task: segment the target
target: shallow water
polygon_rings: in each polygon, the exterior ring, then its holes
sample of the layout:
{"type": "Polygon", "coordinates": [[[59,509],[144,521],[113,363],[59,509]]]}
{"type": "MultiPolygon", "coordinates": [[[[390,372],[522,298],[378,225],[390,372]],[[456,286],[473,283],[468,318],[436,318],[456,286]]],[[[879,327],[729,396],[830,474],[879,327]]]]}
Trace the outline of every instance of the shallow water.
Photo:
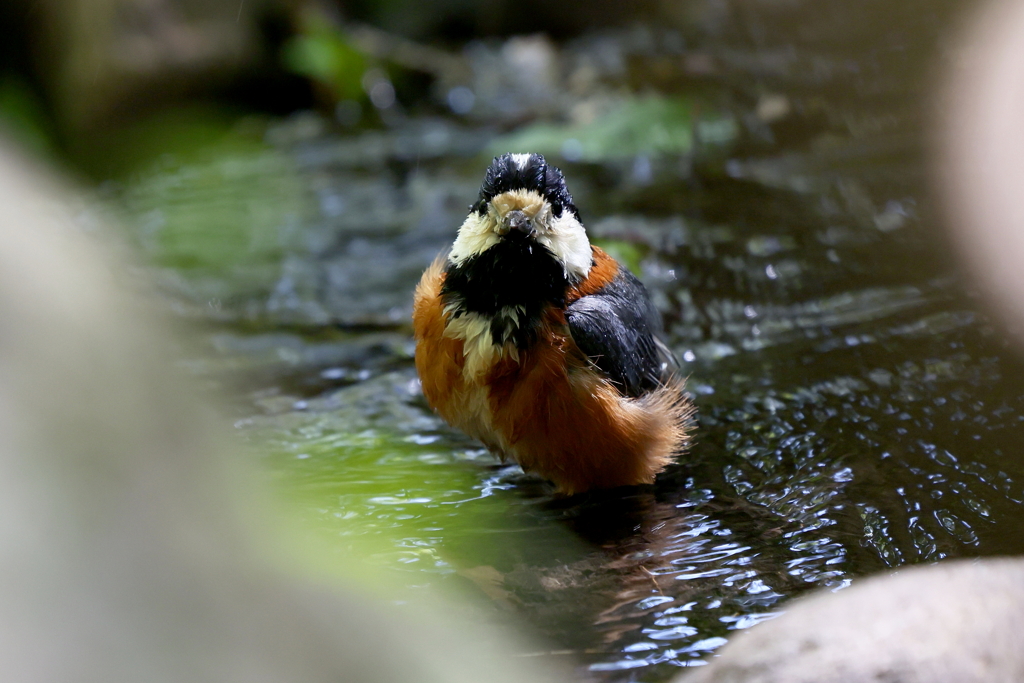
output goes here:
{"type": "Polygon", "coordinates": [[[720,646],[732,630],[746,628],[784,609],[785,600],[815,587],[840,588],[864,573],[945,557],[1019,553],[1024,544],[1017,522],[1024,497],[1024,469],[1017,451],[1024,420],[1015,364],[1007,361],[974,317],[960,311],[952,314],[890,315],[881,321],[853,322],[831,334],[694,364],[692,384],[701,411],[699,439],[690,453],[652,486],[566,499],[551,498],[545,485],[497,463],[481,449],[450,432],[424,409],[409,369],[385,373],[303,403],[300,410],[245,419],[238,426],[274,451],[266,463],[310,524],[333,536],[341,549],[371,549],[368,561],[415,587],[461,586],[482,593],[498,610],[516,612],[550,643],[551,657],[572,657],[604,680],[661,680],[720,646]],[[870,333],[883,341],[853,343],[870,333]]]}
{"type": "MultiPolygon", "coordinates": [[[[935,263],[905,267],[922,250],[923,226],[906,226],[897,237],[874,228],[822,229],[812,237],[773,223],[771,233],[701,225],[689,220],[672,254],[653,250],[639,262],[667,314],[671,341],[682,359],[700,413],[696,444],[652,486],[565,499],[553,498],[547,486],[495,461],[489,454],[440,423],[423,405],[406,348],[393,340],[386,367],[360,358],[350,364],[300,366],[299,376],[317,376],[314,385],[256,399],[267,414],[245,418],[237,424],[254,442],[272,446],[266,464],[309,521],[348,548],[370,548],[370,563],[398,572],[411,587],[459,585],[520,616],[551,645],[536,656],[570,657],[601,680],[666,680],[678,667],[698,664],[733,632],[784,611],[786,600],[816,587],[841,588],[859,576],[905,564],[953,557],[1019,553],[1024,547],[1018,520],[1024,500],[1024,463],[1017,450],[1024,433],[1020,366],[956,279],[935,263]],[[321,391],[331,381],[348,386],[321,391]]],[[[622,220],[597,222],[595,232],[623,237],[622,220]]],[[[317,347],[294,336],[291,345],[308,351],[317,347]]],[[[805,201],[785,194],[778,201],[805,201]]]]}
{"type": "MultiPolygon", "coordinates": [[[[502,620],[521,621],[544,645],[523,655],[571,661],[595,681],[662,681],[712,654],[734,632],[778,615],[790,599],[816,588],[840,589],[864,575],[916,562],[1024,552],[1020,519],[1024,502],[1024,368],[949,262],[925,194],[919,97],[921,58],[937,40],[928,6],[901,14],[885,31],[873,32],[885,2],[858,20],[832,2],[818,4],[795,49],[785,18],[739,18],[673,66],[704,64],[697,88],[713,106],[707,120],[741,127],[738,139],[702,143],[666,154],[585,147],[593,157],[551,156],[563,168],[592,237],[641,276],[666,318],[667,340],[682,360],[699,413],[695,445],[653,485],[562,499],[445,425],[428,410],[416,384],[408,322],[412,287],[425,265],[452,240],[492,150],[508,141],[481,121],[412,116],[386,130],[341,136],[308,115],[272,125],[261,145],[201,162],[166,162],[141,174],[113,196],[136,218],[137,240],[152,256],[174,309],[197,322],[197,344],[182,362],[195,374],[232,392],[237,429],[259,454],[271,481],[340,556],[361,556],[374,570],[413,590],[457,587],[502,620]],[[757,119],[764,89],[784,97],[792,113],[778,122],[757,119]],[[859,43],[827,42],[849,23],[859,43]],[[754,39],[735,37],[753,26],[778,28],[754,39]],[[208,216],[230,217],[228,230],[218,232],[208,216]],[[211,251],[202,245],[208,234],[222,236],[211,251]]],[[[679,57],[678,45],[653,32],[591,36],[564,49],[572,64],[617,64],[601,77],[656,81],[666,59],[679,57]]]]}

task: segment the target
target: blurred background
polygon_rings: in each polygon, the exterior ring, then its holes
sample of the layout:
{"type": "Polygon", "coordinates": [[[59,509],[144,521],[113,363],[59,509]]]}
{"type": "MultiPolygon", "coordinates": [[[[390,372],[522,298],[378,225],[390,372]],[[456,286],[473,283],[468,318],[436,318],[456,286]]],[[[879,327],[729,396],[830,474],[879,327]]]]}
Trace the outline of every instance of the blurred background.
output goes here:
{"type": "Polygon", "coordinates": [[[450,590],[472,598],[451,617],[516,623],[544,646],[516,654],[573,667],[585,678],[603,681],[663,681],[708,657],[732,634],[783,612],[787,600],[816,588],[840,588],[871,572],[946,558],[1022,553],[1024,368],[958,266],[931,191],[929,144],[941,74],[958,59],[956,39],[973,4],[962,0],[563,0],[493,0],[6,0],[0,7],[0,125],[24,148],[76,179],[83,192],[77,221],[87,230],[106,221],[122,226],[117,238],[136,254],[128,274],[152,285],[158,306],[172,312],[185,331],[173,360],[227,405],[226,416],[281,500],[328,551],[312,563],[359,566],[403,595],[450,590]],[[492,156],[506,151],[543,153],[564,172],[591,238],[641,276],[665,317],[667,341],[680,358],[700,415],[696,446],[650,488],[563,500],[446,426],[425,407],[412,367],[411,291],[421,272],[453,239],[492,156]]]}

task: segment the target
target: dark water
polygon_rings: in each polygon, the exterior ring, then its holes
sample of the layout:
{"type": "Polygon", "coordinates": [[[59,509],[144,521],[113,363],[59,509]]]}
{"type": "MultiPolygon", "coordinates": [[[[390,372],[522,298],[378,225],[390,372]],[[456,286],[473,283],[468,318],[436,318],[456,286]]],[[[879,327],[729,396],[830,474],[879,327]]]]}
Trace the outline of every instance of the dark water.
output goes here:
{"type": "MultiPolygon", "coordinates": [[[[1024,490],[1024,369],[951,263],[928,200],[923,146],[925,75],[935,64],[949,7],[908,3],[887,13],[881,3],[761,4],[693,29],[704,41],[635,30],[594,35],[560,48],[561,65],[587,63],[603,78],[689,92],[686,107],[634,107],[640,118],[688,112],[718,132],[686,149],[650,151],[595,145],[584,159],[566,142],[550,159],[563,168],[593,239],[631,266],[652,290],[700,411],[696,444],[653,485],[562,499],[445,426],[427,409],[416,385],[408,320],[412,287],[423,268],[453,238],[491,153],[509,140],[486,122],[410,115],[385,130],[342,136],[310,116],[274,124],[265,135],[268,145],[202,163],[165,163],[116,193],[132,215],[178,311],[201,322],[198,348],[189,354],[191,371],[233,391],[238,429],[261,454],[272,482],[340,556],[359,556],[376,571],[413,590],[454,588],[476,596],[482,610],[526,625],[545,645],[522,655],[572,661],[586,677],[608,681],[662,681],[712,654],[733,633],[780,614],[789,599],[817,588],[839,589],[871,572],[946,558],[1022,553],[1024,490]],[[203,222],[212,212],[226,231],[203,222]]],[[[562,131],[563,137],[617,128],[609,124],[562,131]]]]}

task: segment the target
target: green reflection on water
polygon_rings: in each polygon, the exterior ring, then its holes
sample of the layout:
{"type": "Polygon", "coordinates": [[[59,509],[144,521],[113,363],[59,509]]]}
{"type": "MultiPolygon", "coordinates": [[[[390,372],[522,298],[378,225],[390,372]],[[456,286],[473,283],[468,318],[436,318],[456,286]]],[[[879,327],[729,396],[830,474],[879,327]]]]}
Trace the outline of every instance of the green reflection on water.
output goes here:
{"type": "Polygon", "coordinates": [[[373,430],[356,433],[321,432],[313,422],[297,429],[259,434],[256,438],[268,452],[265,463],[275,486],[305,528],[313,530],[326,547],[331,547],[343,572],[354,559],[393,575],[397,582],[410,587],[438,586],[449,576],[461,575],[481,588],[478,576],[496,576],[535,546],[556,546],[569,555],[586,552],[585,545],[540,515],[534,515],[521,497],[503,494],[493,459],[482,450],[453,448],[451,444],[417,436],[403,438],[373,430]]]}

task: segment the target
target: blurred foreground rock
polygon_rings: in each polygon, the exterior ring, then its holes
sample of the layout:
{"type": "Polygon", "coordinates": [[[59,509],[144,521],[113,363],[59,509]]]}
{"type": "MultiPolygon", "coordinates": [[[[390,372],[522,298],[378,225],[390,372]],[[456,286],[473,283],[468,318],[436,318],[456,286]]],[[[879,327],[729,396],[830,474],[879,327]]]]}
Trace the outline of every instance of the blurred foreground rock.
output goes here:
{"type": "Polygon", "coordinates": [[[678,680],[690,683],[864,683],[882,681],[889,683],[988,683],[1024,681],[1024,561],[1007,559],[947,562],[932,566],[903,569],[891,576],[871,578],[839,593],[820,593],[793,604],[783,616],[736,637],[710,665],[678,680]]]}
{"type": "Polygon", "coordinates": [[[284,574],[264,556],[271,542],[255,530],[272,526],[242,468],[222,456],[230,450],[210,412],[196,402],[168,362],[167,330],[118,281],[125,267],[112,265],[75,224],[63,201],[67,191],[50,184],[7,147],[0,144],[0,521],[0,678],[9,682],[51,680],[70,681],[435,681],[486,680],[544,680],[545,674],[500,659],[476,630],[472,639],[449,640],[437,618],[423,617],[431,626],[417,629],[378,604],[345,592],[284,574]]]}
{"type": "Polygon", "coordinates": [[[936,103],[936,150],[934,174],[949,233],[961,262],[968,268],[976,284],[984,291],[990,304],[1019,342],[1024,342],[1024,270],[1020,265],[1024,254],[1024,208],[1019,191],[1024,183],[1024,138],[1019,123],[1024,112],[1024,94],[1018,86],[1024,74],[1024,5],[1018,2],[999,0],[987,3],[967,25],[944,79],[941,100],[936,103]]]}

